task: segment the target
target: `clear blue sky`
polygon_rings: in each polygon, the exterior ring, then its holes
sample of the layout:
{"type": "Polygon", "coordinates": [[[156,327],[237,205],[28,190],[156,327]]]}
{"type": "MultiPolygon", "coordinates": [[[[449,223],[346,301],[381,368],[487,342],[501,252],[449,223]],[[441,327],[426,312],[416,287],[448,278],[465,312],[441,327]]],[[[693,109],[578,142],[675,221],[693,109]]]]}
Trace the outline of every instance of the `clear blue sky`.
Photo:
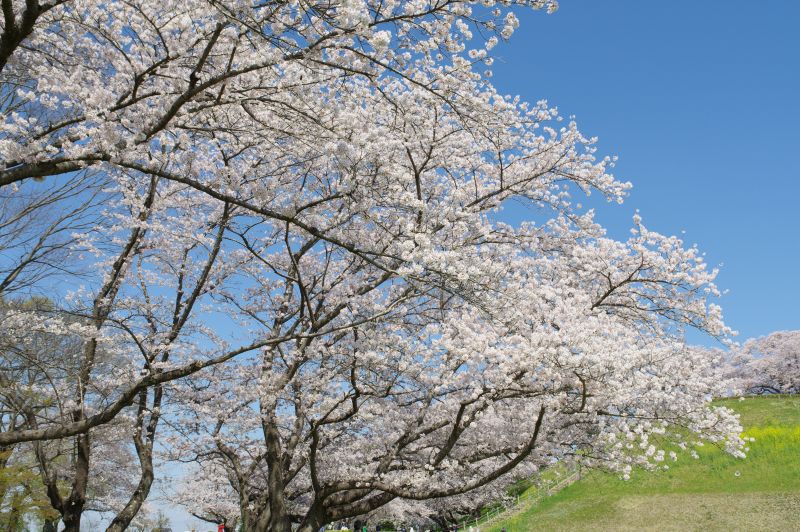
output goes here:
{"type": "Polygon", "coordinates": [[[800,329],[800,123],[800,1],[724,1],[562,0],[556,14],[519,11],[521,25],[510,41],[495,48],[494,83],[501,92],[516,94],[529,101],[545,99],[565,116],[574,115],[584,134],[600,137],[599,153],[620,156],[615,174],[635,186],[626,204],[600,210],[599,219],[616,236],[624,238],[636,207],[650,230],[683,235],[688,244],[697,243],[711,265],[722,265],[718,285],[730,292],[720,300],[730,325],[740,332],[739,340],[781,329],[800,329]]]}

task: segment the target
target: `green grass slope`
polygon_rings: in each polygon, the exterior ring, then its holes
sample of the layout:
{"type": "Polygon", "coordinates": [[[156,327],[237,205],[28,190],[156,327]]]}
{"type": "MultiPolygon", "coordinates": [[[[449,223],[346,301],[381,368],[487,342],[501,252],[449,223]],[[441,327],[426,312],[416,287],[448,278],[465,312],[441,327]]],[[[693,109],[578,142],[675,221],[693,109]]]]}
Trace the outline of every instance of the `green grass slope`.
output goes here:
{"type": "Polygon", "coordinates": [[[740,412],[746,436],[754,436],[746,459],[738,459],[708,446],[698,449],[701,458],[694,460],[684,455],[667,470],[653,472],[635,471],[630,481],[622,481],[615,475],[595,471],[538,505],[484,529],[484,532],[499,532],[503,527],[509,532],[577,530],[704,530],[747,530],[800,531],[800,396],[788,397],[757,397],[719,402],[740,412]]]}

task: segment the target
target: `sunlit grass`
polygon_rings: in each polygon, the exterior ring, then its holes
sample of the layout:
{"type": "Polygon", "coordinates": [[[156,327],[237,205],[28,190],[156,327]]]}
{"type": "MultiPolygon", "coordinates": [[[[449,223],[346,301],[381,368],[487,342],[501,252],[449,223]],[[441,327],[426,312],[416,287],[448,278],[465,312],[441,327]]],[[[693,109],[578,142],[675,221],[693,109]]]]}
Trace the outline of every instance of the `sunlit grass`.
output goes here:
{"type": "Polygon", "coordinates": [[[484,530],[495,532],[504,527],[510,532],[542,530],[630,529],[660,527],[658,519],[666,519],[670,529],[685,527],[728,527],[757,521],[772,526],[795,522],[791,526],[778,529],[800,529],[800,397],[771,397],[719,401],[723,405],[735,409],[741,414],[746,436],[755,438],[745,459],[735,458],[712,446],[699,447],[697,461],[683,454],[677,462],[668,461],[669,469],[651,472],[634,471],[629,482],[621,481],[617,475],[601,472],[592,472],[583,479],[538,505],[484,530]]]}

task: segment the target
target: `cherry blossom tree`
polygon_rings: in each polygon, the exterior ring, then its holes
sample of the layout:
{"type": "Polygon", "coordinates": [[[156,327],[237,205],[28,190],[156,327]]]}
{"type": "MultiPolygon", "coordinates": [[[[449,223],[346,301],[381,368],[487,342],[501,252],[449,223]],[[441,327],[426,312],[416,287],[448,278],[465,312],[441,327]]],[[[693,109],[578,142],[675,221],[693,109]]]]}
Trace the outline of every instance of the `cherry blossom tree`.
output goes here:
{"type": "MultiPolygon", "coordinates": [[[[637,214],[628,240],[614,240],[573,197],[594,194],[621,204],[630,185],[611,175],[612,158],[597,158],[592,140],[545,102],[533,104],[499,94],[489,83],[492,48],[517,28],[516,8],[556,9],[550,0],[504,2],[344,0],[322,2],[210,0],[170,1],[4,1],[0,56],[0,159],[0,186],[9,199],[33,189],[51,192],[50,209],[97,214],[97,221],[58,248],[68,282],[59,285],[57,312],[6,311],[0,324],[5,334],[24,339],[27,330],[77,341],[73,364],[36,390],[49,408],[8,412],[22,421],[0,432],[0,445],[72,440],[77,451],[67,512],[62,514],[66,530],[79,530],[93,468],[93,437],[115,427],[124,427],[139,461],[139,480],[109,529],[125,530],[145,502],[154,479],[153,457],[157,439],[173,459],[194,463],[199,475],[217,475],[227,483],[225,502],[196,492],[197,513],[251,530],[315,530],[327,522],[367,514],[390,504],[410,507],[431,500],[495,494],[516,477],[558,460],[573,459],[626,472],[634,465],[658,466],[665,456],[660,440],[711,441],[741,456],[740,428],[733,412],[707,404],[723,387],[709,360],[684,346],[688,326],[726,338],[714,277],[697,249],[647,229],[637,214]],[[514,226],[502,222],[504,206],[513,200],[528,206],[531,221],[514,226]],[[87,203],[78,200],[68,183],[86,184],[90,178],[102,181],[87,203]]],[[[17,260],[29,287],[45,283],[38,261],[17,260]]],[[[23,231],[60,239],[40,222],[23,231]]]]}
{"type": "Polygon", "coordinates": [[[730,376],[744,392],[758,394],[771,393],[794,394],[800,393],[800,331],[777,331],[765,336],[749,339],[739,347],[732,350],[728,357],[730,376]]]}
{"type": "MultiPolygon", "coordinates": [[[[83,481],[81,463],[75,451],[76,443],[73,438],[12,444],[5,448],[6,454],[13,457],[12,463],[0,462],[1,474],[6,474],[20,463],[29,464],[26,469],[36,473],[25,482],[25,489],[30,493],[42,493],[38,501],[46,501],[43,514],[49,523],[69,516],[72,503],[77,493],[86,498],[87,509],[102,512],[115,511],[119,498],[132,489],[129,479],[134,472],[130,467],[132,455],[125,443],[126,428],[123,418],[104,426],[93,434],[92,451],[94,465],[90,474],[83,481]]],[[[10,429],[17,425],[35,426],[43,420],[62,415],[49,392],[65,392],[68,387],[54,384],[71,380],[73,374],[79,371],[77,361],[83,345],[82,339],[73,335],[59,334],[28,328],[14,335],[11,328],[4,327],[0,342],[0,356],[3,362],[3,385],[0,403],[3,424],[10,429]]],[[[29,300],[5,302],[2,307],[5,326],[21,313],[27,316],[52,316],[56,310],[52,302],[44,298],[34,298],[29,300]]]]}

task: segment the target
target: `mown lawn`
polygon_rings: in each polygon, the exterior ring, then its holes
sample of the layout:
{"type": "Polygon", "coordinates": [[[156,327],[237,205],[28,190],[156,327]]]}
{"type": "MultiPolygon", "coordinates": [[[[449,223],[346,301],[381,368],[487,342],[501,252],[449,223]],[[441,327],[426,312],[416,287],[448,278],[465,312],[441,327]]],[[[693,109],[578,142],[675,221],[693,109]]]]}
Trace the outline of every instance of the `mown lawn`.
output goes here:
{"type": "Polygon", "coordinates": [[[536,506],[483,530],[487,532],[499,532],[503,526],[509,532],[549,530],[800,530],[800,397],[762,397],[719,401],[741,413],[746,435],[754,438],[746,459],[736,459],[709,445],[699,449],[700,458],[696,461],[684,455],[676,462],[669,462],[670,469],[655,472],[635,471],[628,483],[609,473],[594,472],[536,506]]]}

